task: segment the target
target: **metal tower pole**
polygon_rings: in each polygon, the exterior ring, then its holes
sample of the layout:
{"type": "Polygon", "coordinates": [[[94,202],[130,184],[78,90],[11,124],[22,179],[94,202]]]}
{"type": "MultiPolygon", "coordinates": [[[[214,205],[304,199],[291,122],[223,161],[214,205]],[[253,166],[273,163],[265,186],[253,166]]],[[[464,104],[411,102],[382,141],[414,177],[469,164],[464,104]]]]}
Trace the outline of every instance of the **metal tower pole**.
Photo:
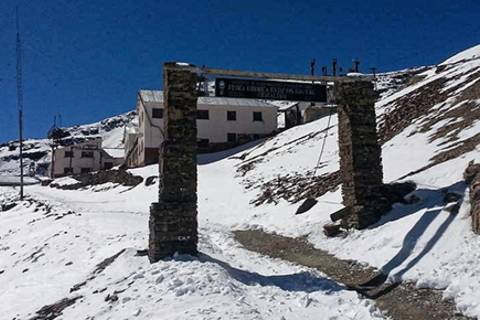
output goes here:
{"type": "Polygon", "coordinates": [[[17,93],[17,106],[19,118],[19,130],[20,164],[20,199],[23,200],[24,196],[24,189],[23,191],[24,183],[23,160],[23,97],[22,74],[22,46],[20,34],[18,7],[16,9],[16,71],[17,93]]]}

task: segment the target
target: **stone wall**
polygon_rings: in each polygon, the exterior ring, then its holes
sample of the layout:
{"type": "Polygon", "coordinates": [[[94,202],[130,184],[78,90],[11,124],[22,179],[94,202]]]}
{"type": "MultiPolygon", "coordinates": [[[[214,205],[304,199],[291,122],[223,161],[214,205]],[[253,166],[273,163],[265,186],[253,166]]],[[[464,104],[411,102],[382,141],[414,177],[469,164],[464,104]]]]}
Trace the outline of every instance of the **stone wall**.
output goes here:
{"type": "Polygon", "coordinates": [[[196,116],[197,107],[196,86],[197,77],[188,66],[180,66],[173,63],[166,63],[164,67],[164,128],[165,140],[161,149],[159,159],[160,182],[158,203],[151,203],[149,226],[150,230],[149,245],[149,258],[152,263],[162,258],[178,253],[196,254],[198,238],[197,231],[197,165],[196,161],[197,149],[197,139],[196,116]]]}
{"type": "Polygon", "coordinates": [[[340,166],[342,181],[342,189],[343,201],[349,212],[342,221],[345,226],[360,229],[364,228],[378,221],[381,215],[390,209],[382,193],[383,177],[381,158],[381,148],[378,142],[375,111],[374,109],[375,95],[372,83],[367,81],[354,81],[356,82],[335,83],[335,95],[338,106],[340,166]]]}
{"type": "Polygon", "coordinates": [[[468,166],[464,173],[464,178],[469,187],[470,201],[471,207],[472,225],[472,229],[476,234],[480,234],[480,164],[474,164],[472,161],[468,166]]]}

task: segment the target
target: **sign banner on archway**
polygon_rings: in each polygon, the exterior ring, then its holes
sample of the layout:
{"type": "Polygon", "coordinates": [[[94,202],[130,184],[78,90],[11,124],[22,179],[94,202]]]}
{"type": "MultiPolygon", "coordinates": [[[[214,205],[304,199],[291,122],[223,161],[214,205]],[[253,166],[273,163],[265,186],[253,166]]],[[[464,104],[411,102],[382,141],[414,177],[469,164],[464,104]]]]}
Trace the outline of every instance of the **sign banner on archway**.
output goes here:
{"type": "Polygon", "coordinates": [[[299,101],[322,102],[327,102],[327,86],[324,84],[315,84],[300,82],[274,81],[225,78],[216,78],[215,85],[215,95],[221,97],[246,98],[257,99],[280,100],[299,101]]]}

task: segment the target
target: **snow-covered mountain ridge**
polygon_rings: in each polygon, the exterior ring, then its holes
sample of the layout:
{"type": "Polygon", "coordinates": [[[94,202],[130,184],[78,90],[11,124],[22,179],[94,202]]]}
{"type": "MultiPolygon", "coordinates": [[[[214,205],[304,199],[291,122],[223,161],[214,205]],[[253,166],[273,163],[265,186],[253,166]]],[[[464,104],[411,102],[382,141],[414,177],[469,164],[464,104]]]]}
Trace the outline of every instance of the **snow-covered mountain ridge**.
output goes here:
{"type": "MultiPolygon", "coordinates": [[[[105,148],[123,148],[123,133],[125,126],[129,124],[136,115],[136,111],[131,111],[126,113],[104,119],[98,122],[70,127],[62,128],[66,136],[65,140],[77,141],[93,137],[101,137],[103,141],[102,146],[105,148]]],[[[42,174],[42,168],[45,169],[50,161],[50,157],[51,149],[49,139],[29,139],[24,141],[24,145],[25,167],[28,168],[31,162],[35,162],[39,168],[38,173],[42,174]]],[[[0,144],[0,174],[17,175],[19,172],[19,145],[18,141],[11,141],[9,142],[0,144]]]]}

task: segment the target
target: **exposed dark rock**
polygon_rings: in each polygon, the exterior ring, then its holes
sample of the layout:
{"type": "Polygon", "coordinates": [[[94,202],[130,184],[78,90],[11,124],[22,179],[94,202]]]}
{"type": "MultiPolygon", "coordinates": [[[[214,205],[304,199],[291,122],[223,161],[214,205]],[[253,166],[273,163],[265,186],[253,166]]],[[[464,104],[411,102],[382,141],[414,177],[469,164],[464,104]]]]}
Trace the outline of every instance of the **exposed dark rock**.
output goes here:
{"type": "Polygon", "coordinates": [[[119,300],[117,299],[119,299],[117,294],[107,294],[107,295],[104,300],[106,301],[104,302],[109,302],[111,303],[117,301],[119,300]]]}
{"type": "MultiPolygon", "coordinates": [[[[292,203],[297,203],[308,198],[317,198],[326,193],[327,192],[335,190],[341,183],[340,172],[336,171],[332,173],[312,177],[312,170],[303,174],[300,173],[284,175],[263,183],[259,185],[260,192],[255,200],[252,200],[251,203],[257,206],[267,203],[277,203],[281,198],[292,203]]],[[[247,189],[255,185],[251,184],[252,185],[247,185],[247,189]]]]}
{"type": "Polygon", "coordinates": [[[394,101],[396,107],[392,110],[384,115],[380,124],[379,133],[380,141],[385,142],[389,140],[409,126],[416,119],[427,114],[433,106],[445,100],[448,94],[447,92],[442,92],[441,90],[446,82],[447,80],[443,78],[440,78],[405,95],[394,101]]]}
{"type": "Polygon", "coordinates": [[[35,316],[28,320],[52,320],[62,315],[63,310],[72,305],[79,299],[83,297],[81,296],[70,298],[64,298],[51,305],[47,305],[43,307],[37,311],[35,316]]]}
{"type": "Polygon", "coordinates": [[[410,193],[416,190],[417,186],[414,182],[408,181],[407,182],[384,184],[382,185],[381,190],[382,195],[387,198],[390,204],[397,203],[407,203],[406,196],[410,193]]]}
{"type": "Polygon", "coordinates": [[[301,214],[306,212],[312,208],[317,202],[318,201],[313,198],[307,198],[300,206],[297,210],[295,214],[301,214]]]}
{"type": "Polygon", "coordinates": [[[443,210],[444,210],[452,214],[457,214],[459,211],[460,207],[460,203],[456,202],[452,202],[454,203],[449,203],[445,206],[443,210]]]}
{"type": "Polygon", "coordinates": [[[147,256],[148,254],[148,249],[143,249],[145,250],[137,250],[136,254],[134,255],[137,256],[147,256]]]}
{"type": "Polygon", "coordinates": [[[71,288],[70,289],[70,293],[77,291],[87,284],[87,281],[83,281],[83,282],[76,284],[71,288]]]}
{"type": "Polygon", "coordinates": [[[333,222],[335,222],[341,219],[342,219],[350,214],[350,207],[345,207],[331,214],[330,217],[333,222]]]}
{"type": "Polygon", "coordinates": [[[158,179],[158,177],[156,176],[151,176],[146,179],[145,180],[145,186],[149,186],[155,184],[156,179],[158,179]]]}
{"type": "Polygon", "coordinates": [[[14,202],[9,202],[11,203],[7,203],[1,204],[1,211],[7,211],[13,208],[18,204],[14,202]]]}
{"type": "MultiPolygon", "coordinates": [[[[46,151],[34,151],[32,152],[24,152],[23,154],[24,158],[29,159],[33,161],[37,161],[41,159],[46,156],[48,152],[46,151]]],[[[20,158],[18,154],[14,154],[14,155],[5,156],[1,158],[0,159],[2,161],[8,161],[19,160],[19,158],[20,158]]]]}
{"type": "Polygon", "coordinates": [[[472,160],[468,165],[464,172],[463,177],[465,181],[467,184],[471,184],[480,171],[480,164],[475,164],[472,160]]]}
{"type": "Polygon", "coordinates": [[[73,178],[79,181],[78,183],[66,185],[60,185],[57,183],[51,183],[50,187],[66,190],[74,190],[89,186],[97,185],[102,184],[109,182],[120,184],[126,186],[135,186],[141,183],[144,179],[140,176],[136,176],[124,170],[120,170],[112,169],[114,170],[97,171],[99,172],[81,174],[79,175],[74,175],[73,178]]]}
{"type": "Polygon", "coordinates": [[[443,202],[445,204],[451,203],[453,202],[457,202],[463,198],[463,195],[458,193],[452,192],[448,192],[444,195],[443,202]]]}
{"type": "Polygon", "coordinates": [[[55,127],[56,128],[52,128],[48,133],[48,138],[51,139],[56,140],[54,141],[68,137],[71,135],[65,128],[61,128],[55,127]]]}
{"type": "Polygon", "coordinates": [[[342,233],[341,226],[342,225],[334,224],[327,224],[323,226],[324,232],[324,234],[328,237],[334,237],[342,233]]]}
{"type": "Polygon", "coordinates": [[[45,179],[41,181],[41,186],[48,186],[54,181],[51,179],[45,179]]]}
{"type": "Polygon", "coordinates": [[[93,270],[93,274],[97,274],[101,272],[107,267],[115,261],[125,250],[126,249],[123,249],[121,250],[112,256],[105,259],[97,265],[94,271],[93,270]]]}
{"type": "Polygon", "coordinates": [[[96,278],[99,273],[100,273],[117,259],[125,250],[126,249],[123,249],[118,252],[112,256],[104,259],[102,262],[100,262],[86,280],[76,284],[70,289],[70,293],[73,292],[77,291],[86,285],[88,281],[90,281],[96,278]]]}

